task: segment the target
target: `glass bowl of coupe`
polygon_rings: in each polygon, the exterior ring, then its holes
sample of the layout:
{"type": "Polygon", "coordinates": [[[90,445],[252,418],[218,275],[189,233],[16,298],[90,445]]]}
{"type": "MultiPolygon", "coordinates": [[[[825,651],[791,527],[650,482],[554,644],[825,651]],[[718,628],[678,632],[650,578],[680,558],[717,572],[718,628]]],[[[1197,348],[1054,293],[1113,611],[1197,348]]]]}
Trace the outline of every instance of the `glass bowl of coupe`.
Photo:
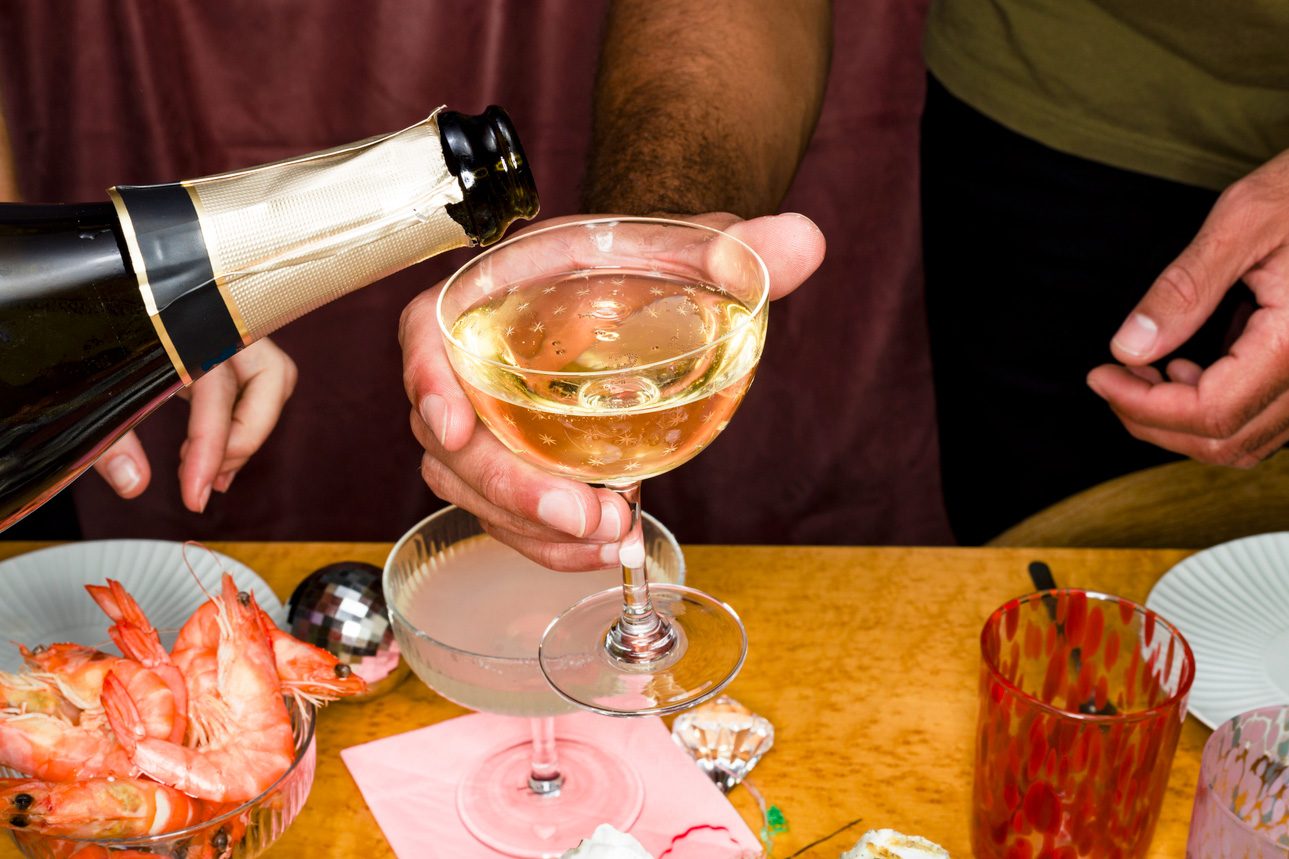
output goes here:
{"type": "MultiPolygon", "coordinates": [[[[478,762],[457,788],[457,808],[462,824],[477,840],[509,856],[558,857],[604,822],[626,832],[643,808],[643,785],[633,766],[613,750],[567,736],[555,737],[554,717],[578,710],[549,687],[538,665],[538,646],[545,627],[572,602],[620,583],[618,568],[585,573],[563,573],[545,569],[487,535],[474,514],[449,506],[414,526],[394,547],[386,564],[383,586],[393,627],[404,657],[418,677],[442,696],[472,710],[529,719],[532,740],[508,741],[499,748],[479,748],[478,762]]],[[[652,579],[681,585],[685,565],[679,545],[667,530],[646,513],[643,520],[646,565],[652,579]]]]}

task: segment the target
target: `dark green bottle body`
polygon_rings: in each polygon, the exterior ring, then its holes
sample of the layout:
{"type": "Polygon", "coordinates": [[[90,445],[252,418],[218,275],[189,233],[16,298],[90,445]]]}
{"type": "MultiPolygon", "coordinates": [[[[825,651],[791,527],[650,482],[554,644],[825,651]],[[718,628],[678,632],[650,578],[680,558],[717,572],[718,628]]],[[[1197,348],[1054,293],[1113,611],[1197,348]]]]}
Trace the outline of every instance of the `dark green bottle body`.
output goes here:
{"type": "Polygon", "coordinates": [[[42,205],[0,204],[0,531],[24,516],[80,475],[108,446],[183,386],[150,320],[126,252],[113,205],[104,203],[81,205],[42,205]]]}

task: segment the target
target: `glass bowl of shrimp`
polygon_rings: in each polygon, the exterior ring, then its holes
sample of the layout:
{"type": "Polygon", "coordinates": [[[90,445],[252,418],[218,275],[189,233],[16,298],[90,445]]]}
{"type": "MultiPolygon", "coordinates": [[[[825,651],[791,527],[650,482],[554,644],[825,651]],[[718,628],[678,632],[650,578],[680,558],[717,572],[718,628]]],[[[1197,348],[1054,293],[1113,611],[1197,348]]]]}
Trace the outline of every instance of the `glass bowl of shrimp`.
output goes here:
{"type": "Polygon", "coordinates": [[[285,832],[306,802],[316,771],[315,720],[318,705],[365,691],[365,683],[330,653],[283,632],[226,573],[219,593],[197,607],[179,630],[156,630],[119,581],[85,587],[112,621],[110,642],[92,646],[66,642],[19,648],[29,670],[18,674],[0,673],[0,828],[9,829],[24,855],[41,859],[123,859],[146,856],[179,859],[247,859],[261,854],[285,832]]]}
{"type": "MultiPolygon", "coordinates": [[[[151,814],[158,827],[169,830],[175,821],[187,823],[180,828],[144,836],[118,838],[53,836],[16,827],[10,832],[23,854],[34,859],[128,859],[134,857],[185,859],[250,859],[263,853],[287,830],[305,803],[313,783],[316,765],[315,707],[289,703],[295,757],[287,770],[259,796],[243,803],[220,803],[194,799],[152,780],[115,778],[63,783],[13,781],[0,790],[0,807],[13,818],[16,814],[55,813],[67,819],[67,829],[75,829],[77,817],[84,819],[85,831],[111,828],[113,815],[129,817],[122,829],[151,814]]],[[[22,774],[0,766],[0,775],[21,778],[22,774]]]]}

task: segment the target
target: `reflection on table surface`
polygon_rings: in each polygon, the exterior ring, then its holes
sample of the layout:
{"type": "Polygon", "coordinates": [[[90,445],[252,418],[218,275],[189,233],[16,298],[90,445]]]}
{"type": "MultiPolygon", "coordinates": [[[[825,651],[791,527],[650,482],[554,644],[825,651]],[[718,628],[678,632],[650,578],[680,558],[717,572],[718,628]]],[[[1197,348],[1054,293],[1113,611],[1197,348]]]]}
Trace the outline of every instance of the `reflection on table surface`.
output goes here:
{"type": "MultiPolygon", "coordinates": [[[[685,546],[689,582],[738,607],[748,629],[750,654],[728,693],[775,723],[776,743],[751,776],[764,798],[781,809],[791,829],[775,837],[775,856],[785,857],[838,830],[844,830],[799,855],[833,859],[869,828],[892,828],[929,837],[958,857],[970,857],[968,828],[977,697],[978,635],[986,616],[1006,599],[1033,590],[1026,564],[1038,558],[1049,564],[1060,586],[1093,588],[1143,602],[1155,580],[1189,552],[1165,550],[1111,550],[685,546]]],[[[411,677],[386,696],[366,703],[332,705],[319,716],[317,776],[307,805],[270,857],[387,857],[393,855],[338,755],[342,748],[466,713],[411,677]]],[[[285,601],[295,583],[313,569],[342,559],[384,564],[389,544],[291,543],[211,543],[261,574],[285,601]]],[[[1201,751],[1209,731],[1189,716],[1183,730],[1150,857],[1174,859],[1184,852],[1201,751]]],[[[757,806],[746,790],[737,787],[729,797],[755,831],[760,829],[757,806]]],[[[0,559],[46,544],[0,542],[0,559]]],[[[0,840],[0,859],[19,856],[11,840],[0,840]]]]}

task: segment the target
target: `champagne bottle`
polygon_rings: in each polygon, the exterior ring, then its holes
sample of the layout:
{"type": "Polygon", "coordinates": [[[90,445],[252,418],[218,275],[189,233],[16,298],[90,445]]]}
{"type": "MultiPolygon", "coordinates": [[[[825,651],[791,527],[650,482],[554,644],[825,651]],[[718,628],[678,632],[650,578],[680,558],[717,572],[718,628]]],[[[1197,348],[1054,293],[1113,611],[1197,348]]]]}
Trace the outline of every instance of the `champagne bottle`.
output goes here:
{"type": "Polygon", "coordinates": [[[521,145],[504,111],[494,105],[476,117],[442,109],[403,131],[267,165],[177,183],[109,188],[107,202],[57,205],[0,204],[0,532],[42,504],[86,470],[114,441],[175,393],[250,343],[335,298],[445,250],[494,242],[515,219],[535,217],[539,201],[521,145]]]}

